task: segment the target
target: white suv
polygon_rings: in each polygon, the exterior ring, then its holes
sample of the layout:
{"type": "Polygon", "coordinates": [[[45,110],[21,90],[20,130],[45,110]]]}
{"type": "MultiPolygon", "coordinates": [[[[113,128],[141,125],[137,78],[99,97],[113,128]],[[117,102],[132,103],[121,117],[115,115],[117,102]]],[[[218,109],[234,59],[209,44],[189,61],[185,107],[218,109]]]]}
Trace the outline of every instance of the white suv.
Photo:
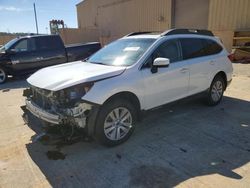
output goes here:
{"type": "Polygon", "coordinates": [[[31,87],[23,93],[27,96],[26,103],[26,108],[34,115],[51,125],[68,125],[73,127],[84,128],[89,135],[93,136],[102,143],[108,145],[116,145],[121,143],[128,139],[136,126],[136,122],[141,111],[146,110],[196,94],[204,92],[208,105],[216,105],[221,101],[224,91],[231,80],[233,68],[227,52],[218,38],[214,37],[211,31],[203,30],[173,29],[160,34],[143,32],[130,34],[106,46],[84,61],[79,61],[45,68],[35,73],[30,77],[27,80],[31,87]]]}

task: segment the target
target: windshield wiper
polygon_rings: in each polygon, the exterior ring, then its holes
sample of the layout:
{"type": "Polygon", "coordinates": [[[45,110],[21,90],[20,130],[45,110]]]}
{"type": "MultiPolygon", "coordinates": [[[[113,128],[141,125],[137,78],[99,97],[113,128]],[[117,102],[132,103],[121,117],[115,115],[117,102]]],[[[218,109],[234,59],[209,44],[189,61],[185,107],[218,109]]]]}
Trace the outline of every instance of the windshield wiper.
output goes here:
{"type": "Polygon", "coordinates": [[[98,64],[103,65],[110,66],[112,65],[104,64],[106,63],[96,62],[88,62],[94,64],[98,64]]]}
{"type": "Polygon", "coordinates": [[[88,62],[88,59],[90,58],[86,58],[81,61],[83,62],[88,62]]]}

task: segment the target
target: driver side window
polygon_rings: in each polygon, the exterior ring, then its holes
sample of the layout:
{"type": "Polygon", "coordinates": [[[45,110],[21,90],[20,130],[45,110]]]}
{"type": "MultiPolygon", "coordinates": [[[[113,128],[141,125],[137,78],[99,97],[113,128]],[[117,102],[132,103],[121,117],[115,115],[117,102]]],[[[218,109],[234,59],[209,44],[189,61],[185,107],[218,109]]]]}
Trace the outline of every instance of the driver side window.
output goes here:
{"type": "Polygon", "coordinates": [[[35,50],[35,46],[34,39],[32,38],[28,39],[24,39],[19,41],[12,49],[16,52],[24,52],[33,51],[35,50]]]}
{"type": "Polygon", "coordinates": [[[165,42],[164,42],[160,45],[159,46],[148,59],[144,66],[145,67],[151,67],[153,62],[155,59],[160,57],[163,58],[167,58],[171,61],[169,62],[172,63],[182,60],[181,53],[179,49],[179,44],[178,40],[169,40],[165,42]]]}
{"type": "Polygon", "coordinates": [[[153,54],[153,57],[154,59],[160,57],[164,58],[168,58],[170,61],[170,63],[173,63],[177,61],[181,60],[181,56],[177,40],[170,40],[163,43],[157,48],[153,54]]]}

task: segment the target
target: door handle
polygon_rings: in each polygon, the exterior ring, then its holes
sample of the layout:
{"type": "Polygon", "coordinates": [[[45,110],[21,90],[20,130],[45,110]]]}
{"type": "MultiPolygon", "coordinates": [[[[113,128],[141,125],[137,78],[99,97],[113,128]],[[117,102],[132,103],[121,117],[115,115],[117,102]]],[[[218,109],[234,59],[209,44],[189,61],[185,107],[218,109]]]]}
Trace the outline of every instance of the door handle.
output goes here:
{"type": "Polygon", "coordinates": [[[35,59],[40,60],[44,59],[42,58],[44,57],[38,57],[35,59]]]}
{"type": "Polygon", "coordinates": [[[186,73],[189,69],[187,68],[183,68],[179,71],[182,73],[186,73]]]}
{"type": "Polygon", "coordinates": [[[215,63],[213,60],[209,62],[210,65],[214,65],[215,63]]]}

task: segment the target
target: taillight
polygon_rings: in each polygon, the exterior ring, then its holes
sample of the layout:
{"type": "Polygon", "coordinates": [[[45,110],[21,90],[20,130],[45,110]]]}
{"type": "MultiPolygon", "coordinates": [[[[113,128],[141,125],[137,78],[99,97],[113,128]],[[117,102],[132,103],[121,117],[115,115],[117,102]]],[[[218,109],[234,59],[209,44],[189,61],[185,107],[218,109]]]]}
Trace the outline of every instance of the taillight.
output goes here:
{"type": "Polygon", "coordinates": [[[234,54],[229,54],[228,57],[232,63],[233,60],[234,62],[234,54]]]}

